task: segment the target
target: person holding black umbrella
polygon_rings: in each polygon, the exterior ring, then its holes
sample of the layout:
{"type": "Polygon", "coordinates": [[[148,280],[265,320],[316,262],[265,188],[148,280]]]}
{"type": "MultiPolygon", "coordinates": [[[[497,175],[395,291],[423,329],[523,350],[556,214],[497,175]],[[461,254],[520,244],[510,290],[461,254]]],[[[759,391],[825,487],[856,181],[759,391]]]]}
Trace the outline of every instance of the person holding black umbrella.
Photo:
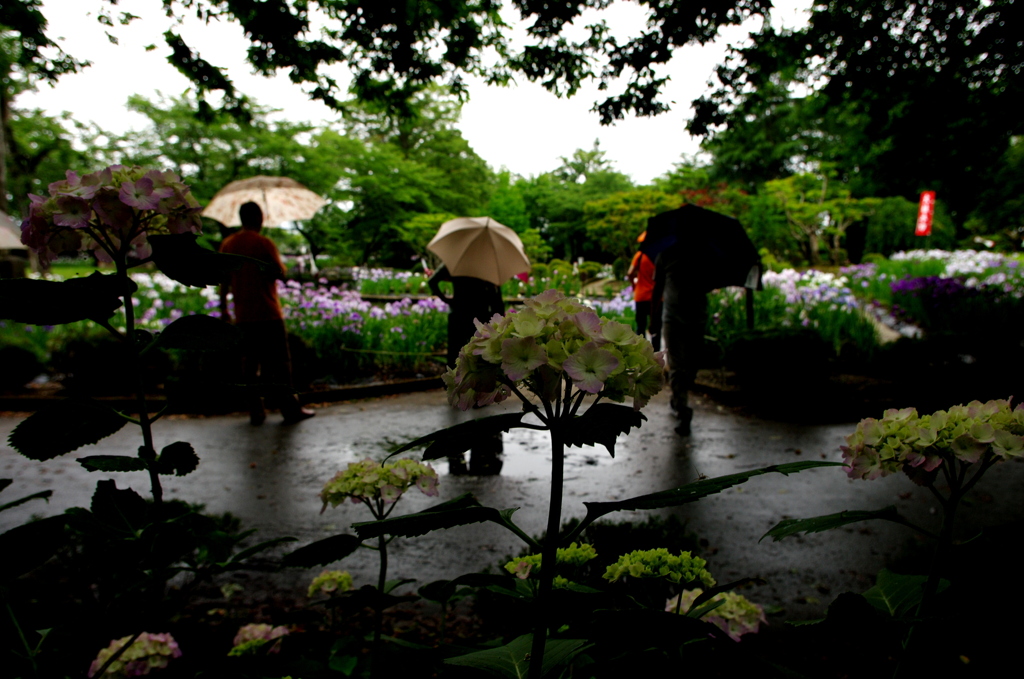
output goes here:
{"type": "MultiPolygon", "coordinates": [[[[667,354],[673,408],[679,420],[675,432],[684,436],[690,434],[693,411],[688,404],[688,392],[694,384],[703,347],[707,317],[707,293],[714,289],[730,286],[744,286],[751,290],[761,288],[759,255],[742,226],[736,219],[691,204],[650,218],[645,238],[639,249],[655,261],[655,282],[652,294],[652,334],[660,329],[662,345],[667,354]]],[[[752,321],[752,298],[748,297],[748,317],[752,321]]]]}
{"type": "Polygon", "coordinates": [[[688,393],[695,381],[707,322],[707,293],[701,286],[694,267],[689,263],[685,245],[678,242],[659,253],[655,265],[655,282],[652,297],[653,310],[651,328],[652,334],[660,334],[662,345],[666,351],[672,395],[671,406],[680,422],[675,429],[677,435],[690,435],[693,410],[688,404],[688,393]]]}

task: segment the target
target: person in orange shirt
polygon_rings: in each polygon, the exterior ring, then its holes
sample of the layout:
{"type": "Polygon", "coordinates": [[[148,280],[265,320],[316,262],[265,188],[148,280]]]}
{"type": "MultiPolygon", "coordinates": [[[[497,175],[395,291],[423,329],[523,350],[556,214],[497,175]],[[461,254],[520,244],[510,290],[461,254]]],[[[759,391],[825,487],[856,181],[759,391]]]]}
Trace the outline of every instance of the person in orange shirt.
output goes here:
{"type": "MultiPolygon", "coordinates": [[[[232,321],[227,304],[227,296],[230,291],[234,302],[234,322],[242,334],[242,358],[244,379],[247,384],[261,382],[291,389],[291,364],[286,331],[275,282],[285,277],[285,269],[273,241],[259,233],[262,227],[263,215],[259,205],[250,201],[239,208],[242,230],[224,239],[219,252],[246,256],[268,264],[269,271],[251,262],[232,272],[229,282],[221,286],[220,295],[222,318],[232,321]]],[[[314,411],[302,408],[297,396],[293,392],[278,401],[285,424],[295,423],[315,415],[314,411]]],[[[250,420],[253,425],[260,425],[265,421],[266,415],[261,396],[253,396],[250,402],[250,420]]]]}
{"type": "MultiPolygon", "coordinates": [[[[651,318],[652,304],[652,295],[655,279],[655,266],[652,260],[645,254],[639,251],[634,256],[626,275],[633,287],[637,333],[644,337],[650,323],[652,345],[656,351],[660,349],[660,333],[657,328],[661,325],[651,318]]],[[[642,243],[647,232],[642,232],[636,241],[642,243]]]]}

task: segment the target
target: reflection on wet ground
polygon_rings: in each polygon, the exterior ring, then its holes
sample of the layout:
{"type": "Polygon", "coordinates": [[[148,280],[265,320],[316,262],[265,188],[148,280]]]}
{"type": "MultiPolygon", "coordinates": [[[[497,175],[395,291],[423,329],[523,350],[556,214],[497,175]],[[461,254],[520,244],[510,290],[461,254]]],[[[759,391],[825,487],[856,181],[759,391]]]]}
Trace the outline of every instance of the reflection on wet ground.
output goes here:
{"type": "MultiPolygon", "coordinates": [[[[202,461],[199,470],[186,478],[166,478],[166,496],[204,503],[209,511],[234,513],[262,539],[291,534],[304,543],[349,530],[350,524],[370,518],[363,506],[347,504],[322,512],[318,493],[325,482],[350,462],[366,458],[381,459],[395,446],[467,418],[517,410],[511,402],[467,414],[452,411],[438,390],[323,407],[316,418],[291,427],[270,422],[253,428],[245,415],[160,420],[155,431],[158,448],[175,441],[191,441],[202,461]]],[[[757,540],[780,519],[896,505],[911,519],[925,526],[935,523],[930,494],[899,475],[872,482],[850,481],[841,469],[810,470],[787,477],[776,474],[762,476],[720,494],[671,511],[708,542],[705,555],[719,580],[758,575],[769,582],[751,596],[784,609],[788,618],[816,617],[838,592],[866,590],[875,572],[915,547],[914,536],[898,525],[866,524],[777,543],[757,540]]],[[[807,426],[754,419],[698,397],[692,437],[682,438],[673,433],[667,394],[659,394],[644,411],[650,421],[617,441],[614,459],[602,448],[571,448],[567,451],[563,516],[582,517],[585,501],[619,500],[681,485],[702,475],[712,477],[784,462],[812,459],[840,460],[839,446],[854,422],[807,426]]],[[[447,460],[433,463],[441,474],[440,498],[428,498],[413,490],[402,499],[396,514],[410,513],[470,491],[485,505],[501,508],[519,507],[513,519],[530,534],[543,532],[549,493],[550,450],[545,432],[516,430],[503,435],[502,472],[492,476],[451,475],[447,460]]],[[[5,497],[14,498],[47,488],[55,490],[50,504],[30,503],[0,514],[0,532],[37,515],[53,515],[73,506],[88,506],[96,481],[113,476],[121,488],[129,485],[144,495],[150,487],[144,474],[89,474],[74,459],[97,454],[133,455],[139,443],[137,432],[126,428],[99,444],[44,463],[31,461],[0,444],[0,477],[15,479],[5,497]]],[[[504,557],[521,551],[519,539],[492,524],[475,524],[408,540],[396,540],[390,549],[392,576],[416,578],[420,584],[500,564],[504,557]]],[[[1024,508],[1015,498],[1024,476],[1024,462],[1011,462],[993,469],[975,490],[974,505],[964,512],[962,529],[1019,518],[1024,508]]],[[[364,549],[337,566],[352,571],[358,585],[371,581],[376,557],[364,549]]],[[[302,588],[311,575],[296,571],[279,577],[278,584],[302,588]]],[[[21,418],[0,416],[0,440],[4,441],[21,418]]],[[[630,512],[608,517],[618,521],[647,519],[648,512],[630,512]]]]}

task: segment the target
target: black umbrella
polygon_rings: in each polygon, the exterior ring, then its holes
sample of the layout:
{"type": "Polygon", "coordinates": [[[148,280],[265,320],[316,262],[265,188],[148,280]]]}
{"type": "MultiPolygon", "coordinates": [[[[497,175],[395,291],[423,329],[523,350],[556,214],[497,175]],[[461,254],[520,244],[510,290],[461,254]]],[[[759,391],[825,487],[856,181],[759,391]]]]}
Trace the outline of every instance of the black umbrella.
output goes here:
{"type": "MultiPolygon", "coordinates": [[[[761,263],[756,249],[738,220],[692,204],[687,205],[649,218],[646,234],[640,250],[655,262],[660,253],[670,247],[677,247],[688,261],[696,285],[707,291],[729,286],[747,286],[752,267],[761,263]]],[[[753,288],[762,289],[759,265],[753,288]]]]}

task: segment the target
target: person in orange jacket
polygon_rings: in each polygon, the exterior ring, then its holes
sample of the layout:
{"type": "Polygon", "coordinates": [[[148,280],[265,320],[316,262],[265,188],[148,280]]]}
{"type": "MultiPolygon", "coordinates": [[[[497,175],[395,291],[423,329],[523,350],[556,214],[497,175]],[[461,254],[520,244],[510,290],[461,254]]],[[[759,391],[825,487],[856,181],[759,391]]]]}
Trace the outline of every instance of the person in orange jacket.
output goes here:
{"type": "MultiPolygon", "coordinates": [[[[626,274],[633,287],[633,291],[637,334],[645,336],[649,326],[651,330],[651,341],[656,351],[660,349],[660,333],[658,329],[660,324],[652,321],[652,296],[655,280],[655,266],[653,261],[644,253],[637,251],[626,274]]],[[[642,243],[647,233],[643,231],[637,239],[637,243],[642,243]]]]}
{"type": "MultiPolygon", "coordinates": [[[[220,252],[241,255],[262,261],[272,269],[271,274],[262,270],[254,263],[247,263],[231,274],[230,280],[221,286],[221,312],[224,319],[235,323],[242,337],[242,360],[244,377],[247,383],[254,384],[258,381],[291,389],[291,362],[284,320],[277,292],[276,281],[285,277],[285,269],[275,245],[270,239],[259,234],[263,221],[262,211],[258,204],[249,201],[240,207],[241,230],[225,239],[221,245],[220,252]],[[232,294],[234,305],[234,319],[229,315],[227,303],[228,291],[232,294]]],[[[297,396],[293,393],[280,398],[279,405],[285,424],[292,424],[316,415],[315,411],[303,408],[297,396]]],[[[251,423],[258,426],[265,421],[266,415],[261,396],[251,396],[249,406],[251,423]]]]}

